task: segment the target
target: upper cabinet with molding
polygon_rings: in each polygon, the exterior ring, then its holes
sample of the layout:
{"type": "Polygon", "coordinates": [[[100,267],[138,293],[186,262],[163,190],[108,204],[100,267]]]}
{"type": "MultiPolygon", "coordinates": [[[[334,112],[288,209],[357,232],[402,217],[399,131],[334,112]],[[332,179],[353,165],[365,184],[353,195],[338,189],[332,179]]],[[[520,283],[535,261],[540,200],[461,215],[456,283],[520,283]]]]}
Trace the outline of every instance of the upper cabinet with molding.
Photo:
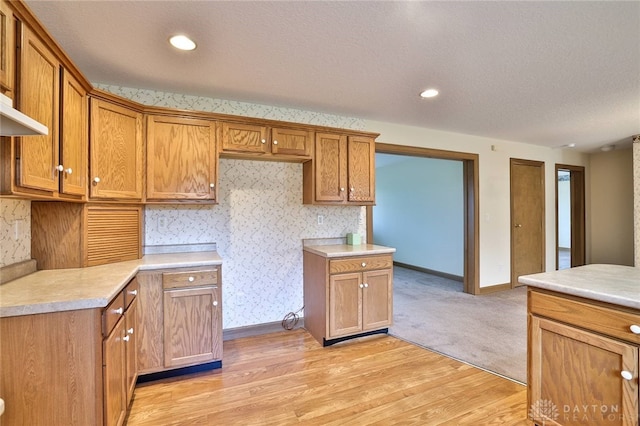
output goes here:
{"type": "Polygon", "coordinates": [[[195,200],[216,201],[217,177],[216,124],[214,121],[180,117],[153,115],[148,115],[147,120],[147,192],[146,197],[149,202],[184,201],[191,201],[195,200]]]}
{"type": "Polygon", "coordinates": [[[97,96],[92,92],[90,106],[90,197],[94,200],[115,200],[140,202],[143,198],[143,157],[144,153],[143,136],[143,114],[129,105],[110,96],[107,100],[101,95],[97,96]]]}
{"type": "Polygon", "coordinates": [[[84,84],[62,65],[58,54],[49,48],[49,44],[41,39],[38,32],[16,20],[21,35],[18,39],[20,56],[17,56],[20,72],[17,76],[17,96],[14,103],[22,112],[48,127],[48,135],[10,138],[2,139],[0,154],[3,171],[1,178],[2,193],[37,198],[67,199],[81,201],[86,199],[87,152],[87,110],[86,81],[84,84]]]}
{"type": "Polygon", "coordinates": [[[350,205],[372,205],[375,201],[375,141],[373,137],[330,133],[317,133],[316,137],[313,161],[303,165],[303,204],[350,205]]]}
{"type": "Polygon", "coordinates": [[[3,93],[12,98],[12,94],[14,81],[15,53],[15,22],[12,9],[9,6],[8,2],[1,0],[0,3],[0,93],[3,93]]]}
{"type": "Polygon", "coordinates": [[[287,161],[302,162],[309,160],[312,154],[314,132],[305,128],[296,129],[281,127],[274,127],[257,124],[251,124],[248,119],[248,123],[238,123],[222,122],[220,128],[220,156],[235,158],[248,158],[287,161]]]}

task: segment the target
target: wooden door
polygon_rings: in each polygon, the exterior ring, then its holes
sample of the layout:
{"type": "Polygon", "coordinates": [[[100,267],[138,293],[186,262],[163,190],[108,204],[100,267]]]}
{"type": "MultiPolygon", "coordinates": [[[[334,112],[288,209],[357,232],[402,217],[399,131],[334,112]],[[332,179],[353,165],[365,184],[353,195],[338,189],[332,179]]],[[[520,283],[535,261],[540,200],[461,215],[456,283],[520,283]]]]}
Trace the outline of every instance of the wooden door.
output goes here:
{"type": "Polygon", "coordinates": [[[11,92],[13,89],[14,80],[15,54],[16,50],[15,41],[15,22],[12,11],[7,1],[1,0],[0,3],[0,92],[11,92]]]}
{"type": "Polygon", "coordinates": [[[87,165],[88,160],[87,103],[86,92],[77,80],[67,72],[63,70],[62,72],[60,146],[60,163],[64,169],[59,173],[60,179],[60,192],[67,194],[85,196],[87,192],[87,176],[88,172],[87,165]]]}
{"type": "Polygon", "coordinates": [[[93,98],[91,102],[90,162],[90,194],[92,198],[138,200],[142,199],[143,159],[142,114],[122,106],[93,98]]]}
{"type": "Polygon", "coordinates": [[[270,151],[270,145],[268,139],[268,134],[267,127],[263,126],[229,123],[222,123],[222,133],[221,152],[269,153],[270,151]]]}
{"type": "Polygon", "coordinates": [[[50,191],[58,191],[58,173],[57,169],[59,158],[58,122],[59,114],[59,72],[60,64],[51,51],[37,37],[29,28],[23,25],[23,32],[21,52],[21,61],[19,109],[25,114],[45,125],[48,129],[48,135],[34,136],[19,138],[18,149],[19,164],[17,177],[18,185],[29,188],[50,191]]]}
{"type": "Polygon", "coordinates": [[[334,134],[316,133],[314,162],[315,184],[315,201],[322,202],[342,202],[346,200],[347,171],[347,160],[346,137],[341,135],[334,134]]]}
{"type": "Polygon", "coordinates": [[[307,157],[311,156],[313,143],[313,132],[302,130],[283,129],[273,128],[272,131],[272,154],[299,156],[307,157]]]}
{"type": "Polygon", "coordinates": [[[137,373],[137,304],[138,302],[136,297],[128,307],[125,313],[125,361],[126,383],[126,405],[127,407],[132,398],[138,374],[137,373]]]}
{"type": "Polygon", "coordinates": [[[330,276],[329,286],[329,338],[333,338],[357,333],[362,331],[362,289],[362,273],[350,273],[348,274],[338,274],[330,276]]]}
{"type": "Polygon", "coordinates": [[[519,286],[517,278],[522,275],[543,272],[545,255],[544,216],[545,209],[544,194],[544,163],[535,161],[511,159],[511,287],[519,286]]]}
{"type": "Polygon", "coordinates": [[[104,422],[105,426],[123,425],[126,413],[125,366],[125,352],[123,339],[125,335],[125,324],[124,317],[121,317],[117,324],[103,343],[103,370],[104,396],[104,422]]]}
{"type": "Polygon", "coordinates": [[[369,202],[373,203],[375,200],[375,141],[371,138],[350,136],[348,139],[348,180],[349,184],[348,199],[351,202],[369,202]]]}
{"type": "Polygon", "coordinates": [[[164,367],[185,366],[213,360],[215,359],[214,352],[214,319],[216,315],[214,311],[219,303],[214,287],[194,288],[164,291],[164,367]]]}
{"type": "Polygon", "coordinates": [[[530,375],[529,391],[530,415],[538,421],[556,421],[550,424],[571,425],[599,424],[614,425],[638,425],[638,368],[639,362],[638,347],[577,328],[535,316],[530,316],[530,336],[529,371],[534,373],[530,375]],[[622,374],[623,370],[630,374],[631,380],[623,379],[622,374]]]}
{"type": "Polygon", "coordinates": [[[393,317],[392,310],[393,291],[392,286],[392,270],[386,269],[384,270],[371,271],[363,273],[363,282],[364,286],[363,293],[363,330],[373,330],[391,326],[393,317]]]}
{"type": "Polygon", "coordinates": [[[217,155],[215,143],[215,123],[211,121],[185,118],[156,116],[149,116],[147,122],[147,199],[169,200],[174,199],[188,199],[215,200],[216,188],[216,171],[217,155]]]}

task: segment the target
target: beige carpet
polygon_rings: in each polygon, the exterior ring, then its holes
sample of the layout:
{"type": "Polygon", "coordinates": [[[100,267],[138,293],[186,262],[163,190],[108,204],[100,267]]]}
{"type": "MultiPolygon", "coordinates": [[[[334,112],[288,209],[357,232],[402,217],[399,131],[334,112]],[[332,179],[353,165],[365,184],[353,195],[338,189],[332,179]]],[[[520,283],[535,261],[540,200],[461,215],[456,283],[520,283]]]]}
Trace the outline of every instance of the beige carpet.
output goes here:
{"type": "Polygon", "coordinates": [[[462,361],[499,374],[522,383],[526,383],[526,287],[479,296],[473,296],[462,292],[462,283],[400,267],[394,267],[394,324],[389,330],[389,334],[462,361]]]}

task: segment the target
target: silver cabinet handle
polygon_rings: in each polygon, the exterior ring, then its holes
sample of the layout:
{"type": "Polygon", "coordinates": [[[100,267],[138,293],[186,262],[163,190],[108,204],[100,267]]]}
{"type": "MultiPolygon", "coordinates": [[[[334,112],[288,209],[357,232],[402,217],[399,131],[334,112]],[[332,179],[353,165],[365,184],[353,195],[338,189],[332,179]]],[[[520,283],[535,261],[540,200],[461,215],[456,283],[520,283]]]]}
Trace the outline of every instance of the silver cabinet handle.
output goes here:
{"type": "Polygon", "coordinates": [[[633,378],[633,376],[631,372],[624,370],[620,373],[623,379],[624,378],[626,380],[632,380],[633,378]]]}
{"type": "Polygon", "coordinates": [[[123,340],[127,342],[130,340],[130,336],[128,335],[127,335],[123,337],[123,340]]]}
{"type": "Polygon", "coordinates": [[[350,188],[350,192],[354,192],[355,190],[355,189],[352,185],[350,188]]]}
{"type": "Polygon", "coordinates": [[[521,224],[517,224],[516,223],[515,228],[520,228],[523,226],[521,224]]]}
{"type": "Polygon", "coordinates": [[[264,144],[266,143],[266,139],[261,139],[261,143],[264,144]]]}
{"type": "Polygon", "coordinates": [[[196,279],[192,276],[189,276],[188,279],[189,282],[192,282],[196,279]]]}
{"type": "Polygon", "coordinates": [[[100,178],[98,177],[94,177],[93,182],[96,184],[100,182],[100,178]]]}
{"type": "Polygon", "coordinates": [[[73,170],[71,168],[67,168],[65,171],[66,173],[70,175],[71,173],[72,175],[73,170]]]}
{"type": "Polygon", "coordinates": [[[123,308],[121,307],[119,308],[118,308],[113,312],[119,315],[123,314],[123,308]]]}
{"type": "Polygon", "coordinates": [[[630,329],[633,334],[640,334],[640,325],[635,325],[635,324],[630,326],[630,329]]]}
{"type": "Polygon", "coordinates": [[[137,296],[138,292],[138,290],[133,290],[129,292],[130,295],[137,296]]]}
{"type": "Polygon", "coordinates": [[[362,267],[366,267],[367,264],[364,262],[362,262],[361,265],[362,267]]]}
{"type": "Polygon", "coordinates": [[[214,183],[210,183],[209,187],[210,185],[210,188],[214,188],[215,186],[215,184],[214,183]]]}
{"type": "Polygon", "coordinates": [[[134,333],[134,329],[133,327],[127,330],[128,335],[129,334],[133,334],[134,333]]]}
{"type": "Polygon", "coordinates": [[[59,164],[61,165],[56,166],[55,169],[60,172],[62,172],[64,169],[63,165],[59,164]]]}
{"type": "Polygon", "coordinates": [[[274,145],[277,145],[278,143],[277,139],[276,141],[275,139],[273,142],[274,145]]]}
{"type": "Polygon", "coordinates": [[[340,190],[342,192],[344,192],[345,188],[343,187],[341,187],[340,190]]]}
{"type": "Polygon", "coordinates": [[[365,283],[364,286],[366,288],[368,288],[368,283],[365,283]]]}
{"type": "Polygon", "coordinates": [[[218,301],[213,301],[213,306],[218,306],[218,301]]]}
{"type": "Polygon", "coordinates": [[[364,288],[364,284],[360,284],[359,286],[360,288],[364,288]]]}

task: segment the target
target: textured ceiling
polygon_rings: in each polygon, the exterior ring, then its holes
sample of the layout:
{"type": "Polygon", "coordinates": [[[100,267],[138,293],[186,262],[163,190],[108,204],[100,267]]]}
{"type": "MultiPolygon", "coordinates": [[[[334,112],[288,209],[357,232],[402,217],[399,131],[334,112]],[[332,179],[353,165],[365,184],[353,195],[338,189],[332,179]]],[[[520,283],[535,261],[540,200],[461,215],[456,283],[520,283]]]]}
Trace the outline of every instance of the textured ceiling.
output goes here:
{"type": "Polygon", "coordinates": [[[26,1],[36,15],[92,82],[288,107],[398,123],[554,147],[575,143],[578,150],[589,151],[608,144],[631,144],[631,135],[640,133],[640,1],[474,2],[264,1],[26,1]],[[177,52],[167,44],[168,36],[184,32],[199,44],[194,52],[177,52]],[[426,101],[417,95],[427,87],[437,87],[441,96],[426,101]]]}

